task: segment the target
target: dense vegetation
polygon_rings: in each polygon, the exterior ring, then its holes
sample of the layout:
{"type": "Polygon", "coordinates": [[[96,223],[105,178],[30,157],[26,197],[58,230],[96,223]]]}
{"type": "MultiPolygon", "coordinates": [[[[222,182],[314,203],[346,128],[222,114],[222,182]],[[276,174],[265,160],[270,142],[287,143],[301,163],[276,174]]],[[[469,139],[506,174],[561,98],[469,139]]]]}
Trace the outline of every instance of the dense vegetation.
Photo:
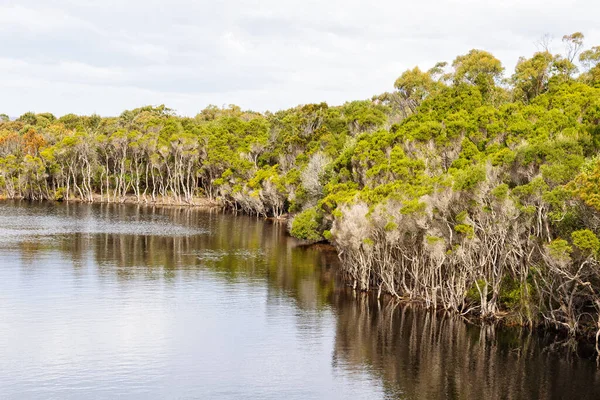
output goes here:
{"type": "Polygon", "coordinates": [[[133,199],[140,202],[173,201],[186,204],[201,196],[254,215],[280,217],[289,213],[291,234],[310,241],[329,240],[337,247],[348,281],[358,290],[376,289],[401,298],[423,301],[427,306],[494,319],[509,315],[511,321],[532,326],[545,324],[566,330],[572,337],[600,333],[600,89],[600,45],[582,52],[583,34],[564,36],[565,52],[561,55],[544,50],[520,59],[513,74],[506,79],[502,63],[487,51],[473,50],[448,64],[439,63],[426,72],[416,68],[404,72],[395,83],[395,90],[366,101],[355,101],[333,108],[321,102],[274,113],[243,112],[239,107],[208,107],[193,118],[180,117],[164,106],[139,108],[112,118],[27,113],[13,121],[0,116],[0,190],[9,198],[45,199],[117,202],[133,199]]]}

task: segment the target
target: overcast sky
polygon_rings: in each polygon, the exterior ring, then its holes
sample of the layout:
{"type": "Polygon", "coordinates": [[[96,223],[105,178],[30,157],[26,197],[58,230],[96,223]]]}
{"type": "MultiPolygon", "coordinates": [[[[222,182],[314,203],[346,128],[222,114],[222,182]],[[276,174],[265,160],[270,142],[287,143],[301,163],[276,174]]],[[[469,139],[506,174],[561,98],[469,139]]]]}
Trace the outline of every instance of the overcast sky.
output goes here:
{"type": "Polygon", "coordinates": [[[436,61],[449,61],[473,48],[486,49],[502,60],[507,69],[511,71],[519,55],[531,55],[536,49],[535,42],[546,33],[554,36],[553,51],[562,51],[561,35],[578,31],[584,32],[586,47],[600,44],[600,0],[452,0],[446,1],[416,0],[412,1],[296,0],[195,1],[185,0],[0,0],[0,112],[16,117],[27,111],[39,112],[118,115],[121,111],[149,104],[165,104],[183,115],[194,115],[209,104],[239,104],[242,108],[260,111],[281,109],[301,104],[324,101],[333,104],[364,98],[392,89],[394,81],[401,72],[416,65],[429,69],[436,61]]]}

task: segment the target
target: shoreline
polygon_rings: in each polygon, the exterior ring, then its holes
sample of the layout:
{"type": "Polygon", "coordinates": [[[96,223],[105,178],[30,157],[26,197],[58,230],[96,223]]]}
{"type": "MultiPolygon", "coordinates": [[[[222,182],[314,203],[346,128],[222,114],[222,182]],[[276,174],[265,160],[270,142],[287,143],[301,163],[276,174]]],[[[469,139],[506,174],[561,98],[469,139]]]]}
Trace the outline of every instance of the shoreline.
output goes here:
{"type": "MultiPolygon", "coordinates": [[[[548,334],[560,339],[555,341],[556,345],[568,345],[579,354],[579,349],[573,349],[573,345],[588,347],[594,347],[594,334],[582,335],[570,338],[566,331],[540,323],[533,325],[520,322],[518,313],[510,310],[501,310],[492,318],[482,318],[471,312],[463,314],[442,308],[427,307],[425,300],[400,297],[386,291],[379,292],[377,287],[372,287],[367,290],[352,287],[352,280],[342,276],[344,272],[340,259],[340,265],[337,271],[341,276],[342,289],[354,294],[358,298],[365,298],[375,301],[392,301],[403,307],[409,307],[419,309],[438,315],[444,315],[460,319],[466,323],[483,327],[490,326],[497,328],[525,330],[530,334],[548,334]]],[[[92,202],[76,198],[65,200],[55,200],[51,199],[31,200],[23,198],[8,198],[0,195],[0,201],[14,201],[91,204],[135,205],[153,207],[183,207],[204,210],[226,211],[232,214],[238,214],[260,218],[275,223],[286,223],[289,219],[287,214],[277,218],[251,215],[241,210],[233,210],[228,208],[221,202],[202,197],[195,198],[190,202],[178,201],[172,198],[157,197],[155,200],[147,199],[138,200],[135,195],[129,195],[117,201],[108,201],[99,195],[95,194],[92,202]]],[[[298,247],[309,248],[316,248],[323,251],[334,252],[339,260],[337,248],[330,242],[326,240],[313,242],[298,239],[298,247]]],[[[287,228],[286,235],[292,237],[287,228]]],[[[589,354],[583,357],[589,358],[589,354]]]]}
{"type": "Polygon", "coordinates": [[[44,201],[63,202],[68,203],[85,203],[92,204],[96,203],[103,204],[131,204],[155,206],[183,206],[203,208],[225,208],[223,204],[215,200],[211,200],[205,197],[194,197],[191,202],[187,202],[178,200],[168,197],[157,196],[154,200],[147,198],[138,199],[136,195],[129,195],[116,201],[109,200],[104,196],[94,193],[92,201],[83,200],[79,198],[75,198],[67,200],[41,200],[44,201]]]}

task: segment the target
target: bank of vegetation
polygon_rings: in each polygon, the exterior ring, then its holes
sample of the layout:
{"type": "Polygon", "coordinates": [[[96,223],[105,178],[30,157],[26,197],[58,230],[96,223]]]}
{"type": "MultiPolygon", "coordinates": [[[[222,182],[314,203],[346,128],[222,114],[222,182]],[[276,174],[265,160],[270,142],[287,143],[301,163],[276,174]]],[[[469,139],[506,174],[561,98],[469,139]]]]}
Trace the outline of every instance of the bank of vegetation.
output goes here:
{"type": "Polygon", "coordinates": [[[311,104],[273,113],[244,112],[238,107],[208,107],[194,117],[180,117],[164,106],[139,108],[111,117],[27,113],[15,120],[0,116],[0,191],[9,198],[121,202],[132,199],[144,204],[166,199],[185,205],[202,196],[232,209],[267,217],[290,216],[290,234],[309,241],[329,240],[338,250],[348,282],[357,290],[374,290],[404,299],[420,301],[429,307],[532,326],[546,325],[562,329],[573,337],[600,335],[600,156],[600,46],[584,49],[582,33],[564,36],[564,51],[556,55],[546,46],[528,58],[521,58],[512,74],[506,73],[500,61],[487,51],[473,50],[449,63],[440,62],[427,71],[417,67],[401,74],[391,92],[337,106],[311,104]]]}

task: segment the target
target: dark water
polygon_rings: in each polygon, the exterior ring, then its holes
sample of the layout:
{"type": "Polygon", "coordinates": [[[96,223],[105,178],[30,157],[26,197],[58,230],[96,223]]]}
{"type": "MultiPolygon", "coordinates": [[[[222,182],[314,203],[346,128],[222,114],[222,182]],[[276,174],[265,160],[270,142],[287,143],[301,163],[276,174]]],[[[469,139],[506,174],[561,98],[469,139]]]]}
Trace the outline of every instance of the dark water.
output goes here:
{"type": "Polygon", "coordinates": [[[133,206],[0,202],[0,399],[169,398],[230,399],[448,399],[600,399],[600,375],[595,362],[549,351],[542,338],[517,331],[471,326],[453,318],[443,317],[363,296],[355,297],[338,282],[335,255],[325,249],[305,248],[286,236],[283,226],[247,217],[204,212],[183,208],[154,208],[133,206]]]}

